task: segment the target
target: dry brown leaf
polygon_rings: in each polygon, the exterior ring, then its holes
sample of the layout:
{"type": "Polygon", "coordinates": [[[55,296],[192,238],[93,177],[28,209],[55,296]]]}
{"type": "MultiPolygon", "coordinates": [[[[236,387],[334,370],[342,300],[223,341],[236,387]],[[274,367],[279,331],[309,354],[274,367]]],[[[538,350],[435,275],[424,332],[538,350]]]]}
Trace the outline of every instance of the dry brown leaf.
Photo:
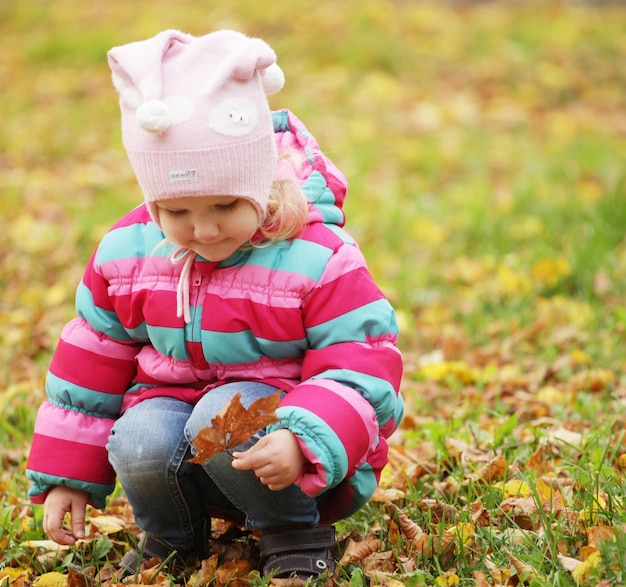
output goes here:
{"type": "Polygon", "coordinates": [[[238,559],[240,560],[233,560],[221,565],[217,568],[215,576],[217,586],[228,585],[232,587],[243,586],[247,586],[250,584],[244,579],[253,569],[251,562],[238,559]]]}
{"type": "Polygon", "coordinates": [[[578,554],[578,555],[582,561],[586,560],[592,553],[598,552],[598,548],[591,546],[583,546],[579,549],[578,554]]]}
{"type": "Polygon", "coordinates": [[[552,471],[553,467],[551,463],[546,459],[550,454],[550,447],[544,446],[540,446],[524,464],[524,470],[532,470],[542,474],[546,474],[552,471]]]}
{"type": "Polygon", "coordinates": [[[512,565],[516,570],[519,577],[521,581],[525,584],[529,581],[537,577],[538,574],[536,569],[530,565],[525,563],[519,559],[509,554],[509,560],[512,565]]]}
{"type": "Polygon", "coordinates": [[[362,562],[363,569],[367,572],[370,571],[379,571],[392,573],[397,571],[397,564],[396,553],[391,550],[373,553],[366,558],[362,562]]]}
{"type": "Polygon", "coordinates": [[[75,569],[69,566],[68,571],[67,582],[66,587],[88,587],[94,583],[86,574],[75,569]]]}
{"type": "Polygon", "coordinates": [[[165,572],[162,558],[154,557],[141,564],[138,583],[144,585],[161,585],[165,587],[169,585],[169,579],[165,572]]]}
{"type": "Polygon", "coordinates": [[[410,540],[418,539],[424,533],[420,526],[417,524],[406,515],[404,511],[389,501],[386,506],[391,512],[397,516],[400,531],[404,537],[410,540]]]}
{"type": "Polygon", "coordinates": [[[500,479],[503,479],[508,469],[508,464],[504,455],[501,454],[488,462],[479,469],[473,477],[476,481],[480,481],[488,483],[491,483],[500,479]]]}
{"type": "Polygon", "coordinates": [[[587,538],[588,546],[598,548],[600,540],[615,540],[615,529],[610,526],[593,526],[585,529],[586,534],[587,538]]]}
{"type": "Polygon", "coordinates": [[[276,587],[303,587],[308,583],[304,580],[296,577],[290,578],[281,578],[271,577],[269,584],[276,587]]]}
{"type": "Polygon", "coordinates": [[[537,505],[534,497],[531,496],[527,497],[511,497],[501,502],[500,506],[500,510],[505,513],[511,513],[515,515],[531,515],[537,513],[537,505]]]}
{"type": "Polygon", "coordinates": [[[429,558],[433,556],[433,541],[437,539],[430,535],[424,534],[416,539],[413,543],[413,547],[418,556],[425,558],[429,558]]]}
{"type": "Polygon", "coordinates": [[[350,539],[339,563],[341,565],[347,565],[352,563],[361,561],[378,550],[380,546],[380,539],[370,536],[368,536],[361,541],[356,541],[351,538],[350,539]]]}
{"type": "Polygon", "coordinates": [[[246,441],[254,434],[270,424],[278,421],[275,412],[279,405],[281,392],[277,391],[274,395],[257,399],[246,409],[241,403],[241,393],[236,393],[221,411],[211,420],[211,425],[201,430],[192,441],[197,453],[189,462],[203,464],[216,454],[224,451],[228,452],[246,441]]]}
{"type": "Polygon", "coordinates": [[[488,582],[485,574],[481,571],[475,571],[473,572],[473,576],[476,586],[477,587],[490,587],[490,586],[489,582],[488,582]]]}
{"type": "Polygon", "coordinates": [[[397,501],[406,497],[406,492],[395,488],[383,488],[379,486],[376,489],[374,493],[370,499],[371,502],[386,503],[388,502],[397,501]]]}
{"type": "Polygon", "coordinates": [[[470,508],[471,518],[472,522],[476,525],[485,527],[491,525],[491,516],[489,510],[485,508],[482,501],[478,500],[470,504],[470,508]]]}
{"type": "Polygon", "coordinates": [[[369,570],[365,572],[368,579],[368,583],[372,585],[376,585],[378,587],[404,587],[405,584],[396,578],[394,573],[387,572],[379,570],[369,570]]]}
{"type": "Polygon", "coordinates": [[[433,499],[422,499],[417,502],[418,506],[424,511],[428,511],[432,518],[434,524],[441,522],[448,523],[453,523],[458,520],[459,514],[458,510],[453,506],[439,500],[433,499]]]}
{"type": "Polygon", "coordinates": [[[158,587],[170,587],[170,580],[164,570],[158,570],[162,563],[161,559],[154,559],[149,560],[150,568],[146,568],[142,565],[142,570],[136,574],[123,579],[111,577],[111,583],[101,581],[103,585],[117,585],[122,584],[128,587],[150,585],[158,587]]]}
{"type": "Polygon", "coordinates": [[[206,559],[202,560],[200,569],[191,576],[189,583],[197,587],[205,587],[211,583],[214,580],[218,564],[218,556],[215,554],[206,559]]]}

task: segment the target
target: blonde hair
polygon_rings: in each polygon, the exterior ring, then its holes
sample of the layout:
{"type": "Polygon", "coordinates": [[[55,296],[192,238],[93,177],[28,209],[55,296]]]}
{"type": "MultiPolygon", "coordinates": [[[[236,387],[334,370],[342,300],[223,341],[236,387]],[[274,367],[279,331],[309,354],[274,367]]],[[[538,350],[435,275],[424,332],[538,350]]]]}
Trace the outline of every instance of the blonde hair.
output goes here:
{"type": "Polygon", "coordinates": [[[258,248],[268,246],[277,241],[293,239],[299,235],[307,224],[308,214],[308,201],[303,191],[294,181],[287,179],[275,179],[271,187],[265,223],[259,228],[258,233],[264,240],[253,245],[258,248]]]}

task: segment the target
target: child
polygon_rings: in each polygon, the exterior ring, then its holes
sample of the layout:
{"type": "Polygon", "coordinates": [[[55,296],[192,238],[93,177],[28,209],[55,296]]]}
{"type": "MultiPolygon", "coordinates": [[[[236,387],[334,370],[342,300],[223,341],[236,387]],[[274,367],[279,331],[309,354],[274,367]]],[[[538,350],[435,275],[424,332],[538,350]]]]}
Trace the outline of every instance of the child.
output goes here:
{"type": "Polygon", "coordinates": [[[387,459],[386,438],[394,431],[404,411],[398,391],[402,367],[394,312],[370,276],[357,245],[342,228],[346,179],[322,153],[302,123],[289,111],[270,112],[266,95],[281,89],[284,79],[272,50],[264,41],[226,30],[199,37],[166,30],[150,39],[114,48],[108,56],[121,106],[123,142],[146,201],[116,223],[99,245],[77,290],[77,317],[64,328],[46,380],[47,400],[39,410],[28,465],[31,501],[44,504],[44,530],[57,543],[71,545],[84,535],[86,505],[102,508],[118,477],[145,537],[141,547],[126,554],[120,566],[132,574],[145,559],[202,552],[211,516],[238,517],[249,529],[260,530],[264,575],[311,577],[333,571],[334,522],[355,512],[371,497],[387,459]],[[281,390],[278,422],[254,435],[232,455],[222,452],[201,465],[189,462],[196,452],[192,442],[237,392],[244,406],[281,390]],[[70,513],[72,530],[63,528],[64,515],[70,513]]]}

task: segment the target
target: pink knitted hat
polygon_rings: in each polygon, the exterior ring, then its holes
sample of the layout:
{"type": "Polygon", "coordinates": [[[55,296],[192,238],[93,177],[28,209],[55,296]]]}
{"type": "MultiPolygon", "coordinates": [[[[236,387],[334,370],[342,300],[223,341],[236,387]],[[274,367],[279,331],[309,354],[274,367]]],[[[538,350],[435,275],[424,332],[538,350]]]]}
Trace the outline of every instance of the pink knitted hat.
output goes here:
{"type": "Polygon", "coordinates": [[[153,219],[159,223],[155,201],[185,196],[228,195],[246,198],[256,207],[260,223],[264,220],[270,188],[274,177],[277,157],[271,113],[266,96],[282,89],[284,75],[277,65],[275,52],[264,41],[225,29],[198,38],[175,30],[166,30],[149,39],[113,48],[107,53],[114,84],[120,95],[123,142],[153,219]]]}

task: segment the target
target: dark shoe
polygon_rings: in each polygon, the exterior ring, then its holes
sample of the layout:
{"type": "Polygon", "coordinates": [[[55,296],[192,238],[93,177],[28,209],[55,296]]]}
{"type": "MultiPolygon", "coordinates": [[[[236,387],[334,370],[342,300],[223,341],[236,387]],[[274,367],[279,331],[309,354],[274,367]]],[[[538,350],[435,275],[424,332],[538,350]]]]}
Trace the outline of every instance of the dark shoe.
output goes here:
{"type": "Polygon", "coordinates": [[[123,571],[122,578],[136,575],[141,569],[141,565],[155,558],[159,559],[171,570],[172,564],[182,562],[178,552],[167,544],[147,535],[138,547],[131,550],[123,556],[119,564],[119,568],[123,571]]]}
{"type": "Polygon", "coordinates": [[[263,577],[289,578],[295,574],[299,579],[305,580],[318,577],[324,574],[333,575],[335,570],[335,563],[331,549],[336,546],[335,537],[335,530],[333,526],[290,530],[268,533],[264,533],[260,540],[260,549],[263,562],[263,577]]]}

